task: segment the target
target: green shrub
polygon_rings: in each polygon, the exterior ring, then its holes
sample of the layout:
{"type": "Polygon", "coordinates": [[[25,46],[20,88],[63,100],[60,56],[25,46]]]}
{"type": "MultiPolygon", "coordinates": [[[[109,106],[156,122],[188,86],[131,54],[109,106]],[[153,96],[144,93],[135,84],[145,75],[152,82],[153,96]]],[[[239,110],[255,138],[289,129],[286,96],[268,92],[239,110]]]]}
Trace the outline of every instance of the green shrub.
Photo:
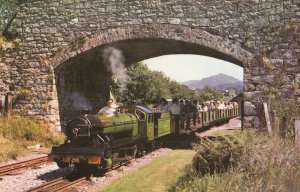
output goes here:
{"type": "MultiPolygon", "coordinates": [[[[202,166],[211,166],[208,164],[213,164],[211,169],[215,167],[216,170],[207,174],[199,174],[204,168],[199,168],[192,166],[187,167],[184,173],[168,191],[186,191],[209,192],[241,192],[254,192],[258,191],[269,192],[285,192],[289,191],[294,192],[300,191],[300,156],[296,154],[292,142],[287,140],[282,140],[276,136],[270,137],[266,135],[246,132],[247,133],[242,133],[240,142],[229,142],[238,146],[229,148],[227,147],[219,147],[220,144],[216,144],[217,148],[212,146],[212,150],[218,150],[218,152],[208,152],[208,154],[214,154],[217,160],[213,160],[212,163],[204,164],[202,166]],[[224,163],[219,159],[223,159],[227,162],[228,150],[232,150],[233,154],[237,155],[236,152],[241,150],[240,157],[236,158],[237,162],[233,164],[235,166],[227,166],[227,171],[224,171],[224,163]],[[243,149],[237,149],[239,145],[243,149]],[[220,161],[220,165],[214,165],[220,161]]],[[[199,163],[211,160],[212,155],[206,155],[202,152],[201,157],[206,159],[204,160],[193,159],[199,163]]],[[[216,143],[223,143],[228,146],[228,141],[223,139],[218,139],[216,143]]],[[[199,150],[195,156],[199,156],[199,150]]],[[[233,141],[237,140],[232,136],[233,141]]],[[[209,148],[205,147],[206,151],[209,148]]],[[[199,148],[201,151],[202,147],[199,148]]]]}
{"type": "MultiPolygon", "coordinates": [[[[296,117],[300,117],[300,107],[297,107],[297,105],[295,101],[293,100],[284,100],[275,97],[270,100],[270,106],[272,111],[275,111],[277,117],[278,117],[281,125],[282,121],[282,117],[286,117],[286,128],[285,126],[286,133],[286,137],[289,139],[293,139],[295,135],[294,125],[295,119],[296,117]]],[[[273,131],[277,133],[277,134],[281,134],[281,130],[277,128],[273,131]]],[[[275,128],[277,127],[275,126],[274,126],[275,128]]]]}
{"type": "Polygon", "coordinates": [[[230,167],[236,165],[239,161],[240,156],[243,152],[244,148],[241,142],[237,137],[233,136],[221,136],[210,139],[204,137],[196,148],[196,154],[193,159],[193,169],[197,171],[199,174],[214,173],[222,172],[226,171],[230,167]]]}

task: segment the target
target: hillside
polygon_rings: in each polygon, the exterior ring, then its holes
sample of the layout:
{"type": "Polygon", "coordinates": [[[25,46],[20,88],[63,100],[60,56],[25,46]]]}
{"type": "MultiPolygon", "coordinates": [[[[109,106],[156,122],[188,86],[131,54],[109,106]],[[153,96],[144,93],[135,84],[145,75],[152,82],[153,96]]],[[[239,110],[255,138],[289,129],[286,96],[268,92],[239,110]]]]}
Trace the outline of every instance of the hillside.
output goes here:
{"type": "Polygon", "coordinates": [[[227,75],[221,73],[207,78],[204,78],[200,80],[192,80],[181,83],[191,88],[197,88],[201,89],[205,87],[206,86],[212,87],[218,90],[223,90],[227,88],[235,88],[239,90],[242,90],[243,88],[243,83],[242,81],[227,75]]]}

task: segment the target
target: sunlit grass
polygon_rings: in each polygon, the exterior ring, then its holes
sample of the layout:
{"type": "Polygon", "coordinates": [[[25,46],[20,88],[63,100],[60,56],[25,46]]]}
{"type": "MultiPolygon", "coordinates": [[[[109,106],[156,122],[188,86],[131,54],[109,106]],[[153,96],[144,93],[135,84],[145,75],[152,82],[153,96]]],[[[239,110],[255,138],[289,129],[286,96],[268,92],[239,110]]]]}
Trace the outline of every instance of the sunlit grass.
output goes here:
{"type": "Polygon", "coordinates": [[[175,150],[154,160],[150,163],[146,165],[138,170],[127,175],[116,181],[106,188],[100,191],[103,192],[113,192],[117,191],[122,192],[124,191],[137,192],[141,191],[146,192],[160,192],[166,190],[171,184],[171,183],[175,181],[177,177],[183,170],[186,165],[191,163],[192,158],[194,154],[194,150],[175,150]]]}
{"type": "Polygon", "coordinates": [[[59,133],[52,132],[46,124],[36,119],[32,118],[17,116],[10,118],[0,118],[0,161],[11,159],[16,159],[17,157],[26,153],[26,146],[32,145],[39,144],[43,146],[48,147],[62,143],[64,140],[64,135],[59,133]]]}

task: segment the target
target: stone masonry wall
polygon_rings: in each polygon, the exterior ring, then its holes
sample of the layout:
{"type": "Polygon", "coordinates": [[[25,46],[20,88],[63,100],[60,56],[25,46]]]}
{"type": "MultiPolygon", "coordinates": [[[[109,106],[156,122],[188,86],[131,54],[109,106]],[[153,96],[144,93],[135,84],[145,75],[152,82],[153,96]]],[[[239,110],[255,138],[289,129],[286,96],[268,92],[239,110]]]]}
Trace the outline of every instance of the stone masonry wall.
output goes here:
{"type": "MultiPolygon", "coordinates": [[[[180,36],[182,32],[181,28],[192,31],[202,31],[216,37],[216,41],[210,40],[206,45],[213,46],[219,46],[217,40],[221,39],[221,43],[230,41],[234,45],[240,46],[240,52],[248,52],[250,56],[246,62],[242,60],[244,68],[244,91],[247,102],[245,103],[246,127],[259,127],[259,119],[255,105],[261,101],[261,95],[276,94],[286,98],[296,98],[300,103],[300,88],[295,85],[300,84],[300,55],[299,32],[300,14],[298,1],[288,0],[251,0],[235,1],[229,0],[145,0],[141,1],[123,0],[24,0],[20,7],[16,22],[18,27],[20,42],[17,49],[7,58],[0,61],[10,68],[10,81],[4,81],[4,76],[0,78],[0,83],[5,82],[1,86],[0,93],[6,92],[8,86],[10,92],[15,95],[19,89],[28,89],[32,94],[15,105],[15,111],[37,116],[44,119],[59,128],[58,120],[59,120],[55,78],[54,70],[59,65],[51,60],[56,61],[65,47],[76,49],[72,54],[65,52],[69,58],[81,53],[81,47],[77,47],[82,39],[92,39],[103,38],[108,42],[116,41],[109,35],[108,31],[117,28],[121,30],[130,28],[137,29],[133,26],[141,26],[140,31],[147,34],[147,27],[142,27],[150,25],[175,26],[175,35],[162,34],[158,37],[170,38],[180,36]]],[[[192,43],[197,43],[194,36],[189,37],[188,32],[184,37],[192,43]]],[[[123,38],[132,35],[126,32],[119,34],[123,38]]],[[[90,42],[90,48],[95,46],[90,42]]],[[[230,55],[230,49],[225,53],[230,55]]],[[[84,50],[90,49],[85,46],[84,50]]],[[[114,37],[119,35],[114,33],[114,37]]]]}
{"type": "MultiPolygon", "coordinates": [[[[10,76],[9,72],[10,70],[8,65],[2,61],[2,58],[0,58],[0,78],[1,76],[0,81],[0,93],[4,93],[5,94],[9,92],[10,76]]],[[[3,54],[5,53],[2,53],[0,50],[0,54],[3,54]]]]}

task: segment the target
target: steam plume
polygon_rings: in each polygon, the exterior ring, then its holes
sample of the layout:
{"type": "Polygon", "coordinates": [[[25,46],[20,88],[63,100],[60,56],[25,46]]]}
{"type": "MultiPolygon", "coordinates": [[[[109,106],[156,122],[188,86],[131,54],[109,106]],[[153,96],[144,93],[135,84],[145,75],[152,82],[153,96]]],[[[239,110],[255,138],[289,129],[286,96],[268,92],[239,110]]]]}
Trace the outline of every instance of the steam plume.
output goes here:
{"type": "Polygon", "coordinates": [[[71,99],[73,103],[73,107],[78,110],[86,109],[91,110],[92,108],[91,104],[87,101],[85,97],[83,96],[78,92],[72,92],[74,93],[70,93],[70,99],[71,99]]]}
{"type": "Polygon", "coordinates": [[[105,65],[108,72],[112,73],[114,79],[116,79],[120,84],[121,93],[126,89],[127,81],[128,77],[126,73],[126,68],[124,63],[124,59],[125,60],[121,50],[117,49],[113,47],[107,47],[103,52],[103,61],[105,65]]]}

